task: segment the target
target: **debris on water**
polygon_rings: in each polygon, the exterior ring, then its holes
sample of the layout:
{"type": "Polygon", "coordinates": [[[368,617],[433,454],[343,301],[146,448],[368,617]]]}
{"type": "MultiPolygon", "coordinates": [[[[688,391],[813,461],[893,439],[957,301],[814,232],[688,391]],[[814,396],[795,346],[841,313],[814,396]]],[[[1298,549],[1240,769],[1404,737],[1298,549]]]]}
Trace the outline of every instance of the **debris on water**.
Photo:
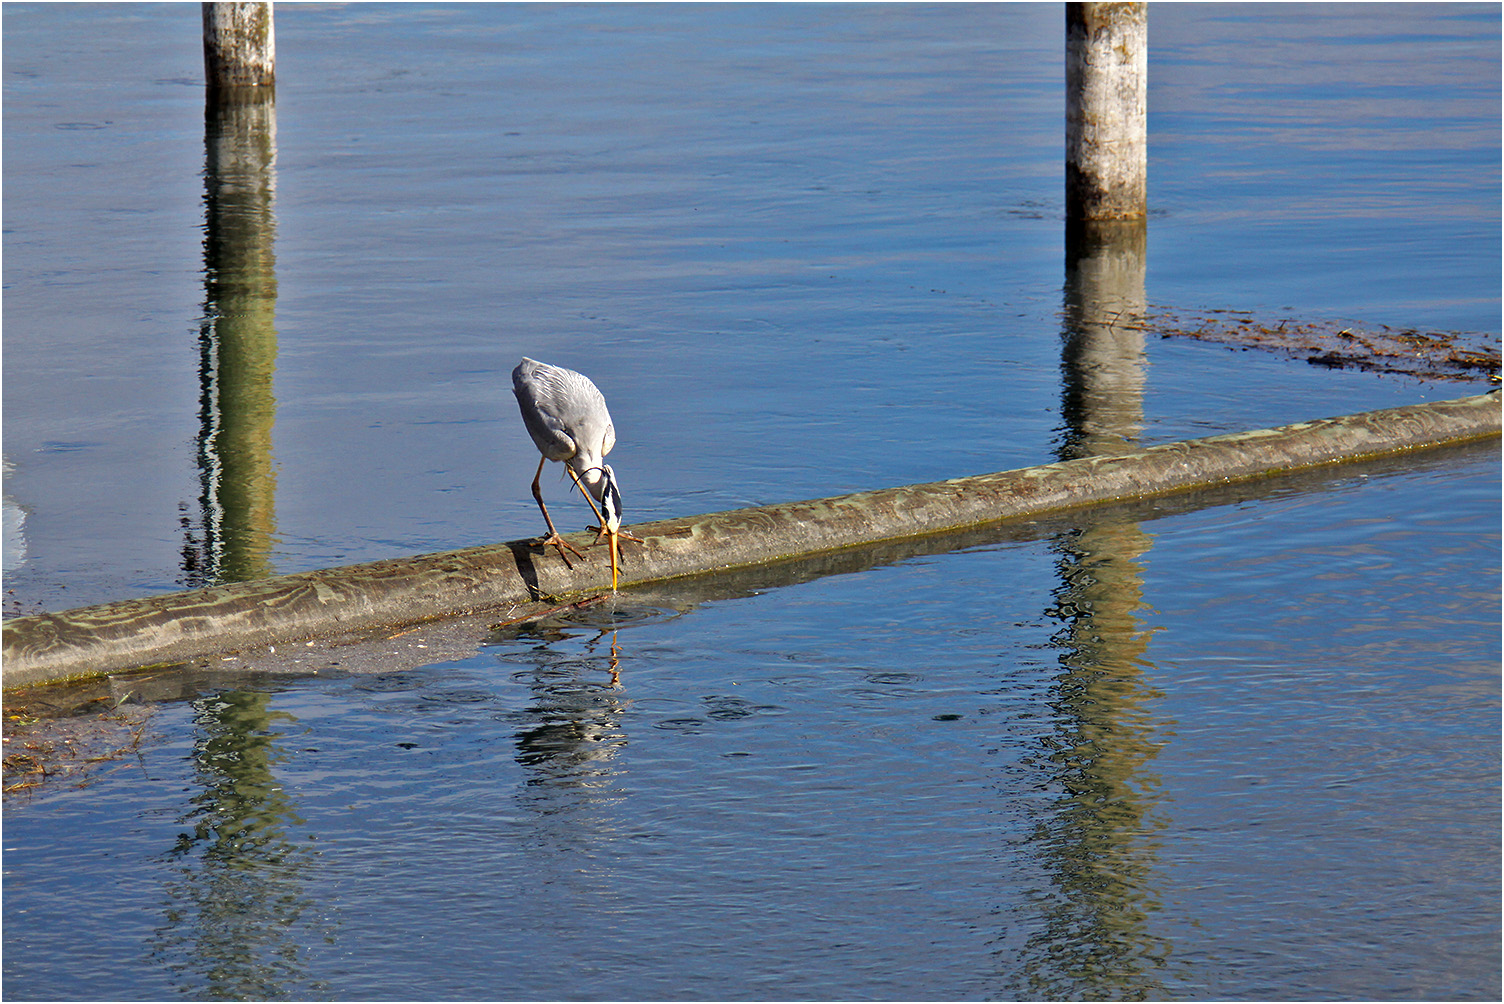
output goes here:
{"type": "Polygon", "coordinates": [[[1191,318],[1156,306],[1125,325],[1167,338],[1180,337],[1238,348],[1280,352],[1318,366],[1454,381],[1500,380],[1500,335],[1491,333],[1422,331],[1412,328],[1397,330],[1384,325],[1362,326],[1338,322],[1302,322],[1287,318],[1261,318],[1250,311],[1210,310],[1191,318]]]}
{"type": "Polygon", "coordinates": [[[560,605],[545,605],[541,603],[530,604],[523,614],[490,625],[492,631],[536,621],[555,614],[583,609],[603,602],[609,598],[610,594],[602,593],[573,602],[560,605]]]}
{"type": "Polygon", "coordinates": [[[61,718],[45,701],[16,700],[7,694],[3,723],[4,750],[3,763],[3,792],[6,797],[32,791],[47,783],[66,780],[85,784],[90,771],[102,764],[117,761],[137,753],[152,712],[151,705],[126,703],[126,698],[100,697],[78,708],[68,709],[61,718]]]}

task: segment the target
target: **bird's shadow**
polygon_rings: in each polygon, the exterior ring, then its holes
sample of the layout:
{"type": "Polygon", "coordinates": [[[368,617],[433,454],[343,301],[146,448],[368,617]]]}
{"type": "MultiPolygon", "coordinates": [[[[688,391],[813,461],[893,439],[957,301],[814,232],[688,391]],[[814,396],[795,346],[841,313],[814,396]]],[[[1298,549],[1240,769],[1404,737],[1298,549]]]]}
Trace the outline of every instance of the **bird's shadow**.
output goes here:
{"type": "Polygon", "coordinates": [[[540,590],[538,572],[534,556],[543,552],[543,545],[529,541],[514,541],[507,545],[513,556],[517,570],[528,592],[529,599],[536,601],[546,599],[540,590]]]}
{"type": "MultiPolygon", "coordinates": [[[[554,596],[543,593],[540,586],[537,559],[546,554],[548,546],[541,542],[542,538],[508,542],[506,546],[512,553],[517,570],[527,590],[529,600],[553,602],[554,596]]],[[[628,564],[626,541],[645,544],[644,539],[623,531],[620,561],[623,568],[628,564]]],[[[574,569],[568,558],[561,555],[567,567],[574,569]]],[[[591,531],[597,527],[589,527],[591,531]]]]}

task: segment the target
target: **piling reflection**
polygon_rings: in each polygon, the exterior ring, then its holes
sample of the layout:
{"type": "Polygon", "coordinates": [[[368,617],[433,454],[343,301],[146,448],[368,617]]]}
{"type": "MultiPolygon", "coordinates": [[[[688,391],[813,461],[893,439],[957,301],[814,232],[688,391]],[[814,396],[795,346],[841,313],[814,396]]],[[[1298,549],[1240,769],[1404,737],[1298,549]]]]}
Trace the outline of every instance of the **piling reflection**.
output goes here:
{"type": "Polygon", "coordinates": [[[294,721],[291,715],[270,709],[271,694],[228,690],[194,700],[195,723],[200,736],[192,752],[199,789],[181,823],[192,828],[180,834],[168,855],[178,866],[165,888],[164,920],[155,932],[153,956],[171,971],[182,993],[219,999],[276,999],[322,993],[327,989],[305,977],[305,959],[311,943],[330,940],[317,905],[305,890],[318,858],[312,845],[288,833],[303,822],[273,768],[283,760],[277,725],[294,721]]]}
{"type": "MultiPolygon", "coordinates": [[[[1149,918],[1159,905],[1154,886],[1157,777],[1148,769],[1157,752],[1156,723],[1146,706],[1156,695],[1143,678],[1149,633],[1143,624],[1142,558],[1152,541],[1135,521],[1105,519],[1055,537],[1060,582],[1048,615],[1062,623],[1052,640],[1060,652],[1054,733],[1046,739],[1042,760],[1051,766],[1050,782],[1061,793],[1038,822],[1031,840],[1048,885],[1032,891],[1042,922],[1025,945],[1017,965],[1018,995],[1031,999],[1161,999],[1170,946],[1150,933],[1149,918]]],[[[1132,449],[1143,424],[1143,348],[1141,332],[1122,323],[1144,309],[1145,225],[1143,221],[1074,224],[1068,232],[1062,367],[1064,429],[1059,454],[1062,460],[1132,449]]]]}
{"type": "Polygon", "coordinates": [[[1143,331],[1134,322],[1145,311],[1146,220],[1074,222],[1068,225],[1066,237],[1066,277],[1063,300],[1062,413],[1065,425],[1059,460],[1131,450],[1143,427],[1144,353],[1143,331]]]}
{"type": "Polygon", "coordinates": [[[1160,782],[1150,767],[1160,745],[1157,722],[1148,706],[1159,694],[1143,680],[1150,631],[1142,624],[1142,557],[1151,541],[1135,522],[1097,525],[1060,535],[1055,544],[1061,581],[1048,614],[1062,623],[1052,640],[1058,648],[1061,671],[1053,704],[1055,729],[1045,742],[1051,782],[1061,793],[1037,824],[1031,842],[1048,878],[1048,887],[1034,891],[1044,924],[1026,945],[1020,969],[1027,997],[1036,999],[1164,999],[1162,980],[1170,947],[1150,932],[1149,920],[1160,904],[1154,886],[1158,821],[1154,813],[1160,782]]]}
{"type": "Polygon", "coordinates": [[[275,188],[276,122],[274,96],[264,87],[212,97],[205,106],[205,216],[204,255],[205,299],[200,329],[200,428],[197,452],[201,490],[196,518],[185,515],[184,582],[191,586],[257,578],[272,574],[269,554],[276,528],[272,429],[277,408],[272,385],[277,358],[274,194],[275,188]]]}

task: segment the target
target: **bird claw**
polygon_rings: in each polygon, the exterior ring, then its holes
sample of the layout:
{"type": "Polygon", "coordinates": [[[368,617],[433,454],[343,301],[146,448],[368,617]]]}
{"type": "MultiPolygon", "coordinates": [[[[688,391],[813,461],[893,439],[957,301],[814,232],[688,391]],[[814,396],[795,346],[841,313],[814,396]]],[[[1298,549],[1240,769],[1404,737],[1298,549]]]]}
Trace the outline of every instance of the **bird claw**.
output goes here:
{"type": "MultiPolygon", "coordinates": [[[[597,545],[606,539],[608,535],[603,527],[591,526],[587,526],[586,529],[597,533],[596,540],[592,542],[591,546],[597,545]]],[[[618,539],[628,540],[639,543],[645,543],[645,540],[628,531],[618,529],[617,533],[618,539]]]]}
{"type": "Polygon", "coordinates": [[[565,541],[555,532],[539,539],[538,546],[544,548],[551,545],[555,547],[566,566],[572,570],[573,566],[570,562],[568,556],[564,553],[566,549],[582,559],[585,555],[565,541]]]}

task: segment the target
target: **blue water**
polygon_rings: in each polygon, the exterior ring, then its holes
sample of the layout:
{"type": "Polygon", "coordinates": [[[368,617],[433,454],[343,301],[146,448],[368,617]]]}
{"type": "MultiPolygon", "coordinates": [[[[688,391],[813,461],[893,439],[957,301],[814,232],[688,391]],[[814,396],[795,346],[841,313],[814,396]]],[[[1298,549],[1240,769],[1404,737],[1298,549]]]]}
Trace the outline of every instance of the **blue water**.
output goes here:
{"type": "Polygon", "coordinates": [[[1497,516],[1497,457],[1487,448],[1226,498],[1217,506],[1039,528],[800,581],[773,571],[727,595],[685,587],[670,608],[623,595],[616,610],[591,609],[523,635],[495,634],[474,656],[374,676],[355,665],[300,679],[244,678],[156,708],[141,755],[100,771],[84,789],[60,786],[9,806],[5,833],[6,993],[16,999],[171,997],[389,999],[1488,999],[1498,992],[1498,536],[1468,529],[1497,516]]]}
{"type": "MultiPolygon", "coordinates": [[[[614,459],[630,518],[644,520],[1025,466],[1051,460],[1060,441],[1062,15],[1050,6],[308,6],[281,11],[271,225],[275,263],[269,450],[261,460],[275,494],[253,531],[266,571],[283,572],[516,538],[538,529],[527,485],[536,462],[506,386],[522,354],[581,368],[603,386],[620,435],[614,459]]],[[[5,441],[7,509],[22,529],[7,535],[8,609],[54,609],[194,585],[183,551],[203,535],[199,344],[204,306],[204,130],[197,16],[173,5],[15,6],[5,24],[5,441]],[[70,74],[81,23],[104,31],[101,58],[70,74]]],[[[1492,6],[1299,10],[1217,7],[1158,10],[1151,49],[1151,205],[1146,298],[1176,311],[1247,308],[1268,316],[1499,333],[1499,13],[1492,6]]],[[[1282,359],[1150,339],[1142,436],[1151,443],[1459,394],[1468,388],[1317,371],[1282,359]]]]}
{"type": "MultiPolygon", "coordinates": [[[[181,700],[154,701],[139,754],[5,804],[4,991],[10,999],[1143,999],[1498,999],[1499,461],[1494,445],[1171,502],[649,592],[391,672],[335,651],[316,676],[195,670],[181,700]]],[[[248,229],[274,251],[258,305],[231,300],[205,256],[236,220],[208,221],[197,9],[189,5],[5,5],[4,414],[6,614],[156,593],[251,570],[282,572],[523,537],[541,529],[527,488],[536,460],[505,383],[523,353],[586,370],[611,402],[629,522],[1054,461],[1074,434],[1062,387],[1061,16],[1058,5],[709,6],[281,5],[274,166],[248,229]],[[217,411],[206,405],[205,330],[240,319],[251,331],[243,384],[222,358],[217,411]],[[239,446],[206,448],[212,420],[245,419],[239,446]]],[[[1144,296],[1159,307],[1499,334],[1500,15],[1496,6],[1165,6],[1151,9],[1151,203],[1144,296]]],[[[1272,355],[1150,337],[1132,366],[1136,439],[1157,442],[1478,392],[1486,387],[1331,371],[1272,355]]]]}

